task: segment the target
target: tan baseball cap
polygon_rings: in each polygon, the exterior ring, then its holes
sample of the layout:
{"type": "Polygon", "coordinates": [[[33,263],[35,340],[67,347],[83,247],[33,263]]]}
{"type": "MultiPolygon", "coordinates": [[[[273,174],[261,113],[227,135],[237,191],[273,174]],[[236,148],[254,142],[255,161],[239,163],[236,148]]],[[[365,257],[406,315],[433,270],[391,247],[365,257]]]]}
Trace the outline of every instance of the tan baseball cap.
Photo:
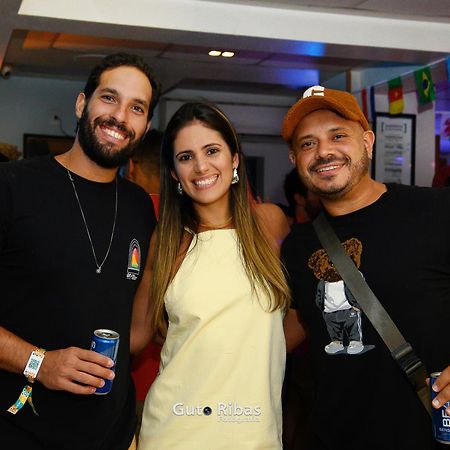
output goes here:
{"type": "Polygon", "coordinates": [[[330,89],[316,85],[307,89],[300,100],[292,106],[285,116],[282,127],[282,136],[285,141],[290,142],[295,130],[302,119],[309,114],[317,110],[324,109],[335,111],[348,120],[359,122],[365,131],[370,129],[366,118],[361,110],[355,97],[351,94],[345,91],[330,89]]]}

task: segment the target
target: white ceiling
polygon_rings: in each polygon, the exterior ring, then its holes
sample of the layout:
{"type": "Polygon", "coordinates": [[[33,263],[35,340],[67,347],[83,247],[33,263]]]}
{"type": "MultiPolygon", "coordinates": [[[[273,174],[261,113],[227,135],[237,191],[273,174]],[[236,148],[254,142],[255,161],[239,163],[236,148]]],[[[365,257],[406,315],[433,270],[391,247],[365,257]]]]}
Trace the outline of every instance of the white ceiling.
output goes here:
{"type": "Polygon", "coordinates": [[[299,9],[310,8],[318,10],[344,10],[348,13],[360,13],[365,15],[371,13],[381,16],[391,17],[397,15],[404,18],[409,16],[417,18],[421,20],[426,17],[437,18],[450,18],[450,2],[446,0],[361,0],[283,0],[275,2],[271,0],[245,0],[230,2],[226,0],[210,0],[216,2],[257,5],[275,5],[275,7],[288,7],[299,9]]]}
{"type": "MultiPolygon", "coordinates": [[[[0,0],[0,65],[11,65],[13,75],[84,79],[89,69],[102,55],[120,50],[132,51],[145,57],[161,80],[166,92],[178,87],[196,87],[238,91],[291,94],[317,81],[323,82],[337,75],[377,67],[405,66],[405,72],[409,67],[433,63],[450,54],[450,0],[313,0],[250,0],[244,1],[206,0],[18,0],[0,0]],[[237,54],[231,59],[209,57],[206,52],[212,48],[229,49],[237,54]]],[[[443,97],[448,97],[448,91],[443,90],[443,97]]]]}

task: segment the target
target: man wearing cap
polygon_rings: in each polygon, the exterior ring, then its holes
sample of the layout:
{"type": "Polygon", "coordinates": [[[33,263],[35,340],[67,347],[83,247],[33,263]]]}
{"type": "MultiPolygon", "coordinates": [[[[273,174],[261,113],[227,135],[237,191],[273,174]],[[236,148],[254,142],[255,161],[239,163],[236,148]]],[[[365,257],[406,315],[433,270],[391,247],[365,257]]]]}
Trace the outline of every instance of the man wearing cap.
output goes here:
{"type": "MultiPolygon", "coordinates": [[[[450,371],[447,333],[450,313],[450,193],[446,190],[381,183],[371,178],[369,172],[375,138],[355,98],[347,92],[315,86],[310,88],[285,116],[282,133],[290,148],[289,157],[307,188],[320,197],[325,215],[346,251],[405,338],[425,365],[428,373],[443,371],[435,384],[438,393],[433,407],[438,408],[450,400],[450,371]]],[[[365,315],[349,298],[347,288],[339,276],[310,224],[296,224],[283,244],[282,255],[290,276],[294,305],[308,334],[315,381],[315,402],[311,416],[313,440],[305,445],[306,449],[387,450],[429,450],[445,447],[433,440],[429,416],[408,380],[392,357],[383,341],[365,315]],[[358,333],[333,333],[327,314],[336,313],[332,322],[345,330],[349,307],[354,310],[358,333]],[[352,335],[358,335],[357,343],[353,340],[352,335]],[[320,294],[322,302],[315,302],[320,294]]]]}

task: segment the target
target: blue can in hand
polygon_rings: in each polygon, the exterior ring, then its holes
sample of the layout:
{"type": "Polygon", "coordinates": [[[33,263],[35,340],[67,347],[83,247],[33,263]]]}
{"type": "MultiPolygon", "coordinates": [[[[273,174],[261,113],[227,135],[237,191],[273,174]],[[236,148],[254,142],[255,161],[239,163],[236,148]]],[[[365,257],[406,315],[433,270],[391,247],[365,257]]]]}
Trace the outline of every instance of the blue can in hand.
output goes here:
{"type": "MultiPolygon", "coordinates": [[[[114,366],[110,369],[114,371],[116,366],[120,337],[119,333],[112,330],[106,329],[98,329],[94,331],[92,340],[91,345],[91,350],[101,354],[108,357],[114,361],[114,366]]],[[[112,388],[112,380],[108,380],[104,379],[105,383],[103,387],[96,389],[95,394],[99,395],[103,395],[110,392],[112,388]]]]}
{"type": "MultiPolygon", "coordinates": [[[[450,405],[450,401],[438,409],[432,408],[432,423],[434,435],[435,439],[439,442],[450,446],[450,416],[446,414],[446,410],[450,405]]],[[[432,386],[440,374],[440,372],[435,372],[430,375],[430,387],[432,386]]],[[[436,396],[438,394],[431,389],[431,402],[436,396]]]]}

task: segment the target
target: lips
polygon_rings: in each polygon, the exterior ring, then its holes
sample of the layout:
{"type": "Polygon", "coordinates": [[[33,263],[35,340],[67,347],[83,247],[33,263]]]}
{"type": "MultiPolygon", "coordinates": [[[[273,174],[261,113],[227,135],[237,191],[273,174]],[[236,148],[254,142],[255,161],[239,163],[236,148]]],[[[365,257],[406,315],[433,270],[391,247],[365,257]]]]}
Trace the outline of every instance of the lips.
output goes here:
{"type": "Polygon", "coordinates": [[[111,138],[117,141],[123,141],[128,138],[133,139],[135,134],[130,130],[122,123],[119,122],[113,118],[110,118],[106,120],[98,118],[98,119],[94,121],[94,126],[99,128],[104,135],[106,135],[107,139],[111,138]]]}
{"type": "Polygon", "coordinates": [[[317,169],[316,168],[316,172],[320,173],[324,173],[338,169],[338,168],[342,166],[338,165],[331,165],[333,166],[328,166],[317,169]]]}
{"type": "Polygon", "coordinates": [[[310,167],[310,171],[322,175],[332,174],[336,171],[343,167],[347,162],[347,160],[338,159],[334,158],[332,159],[322,159],[317,161],[310,167]]]}
{"type": "Polygon", "coordinates": [[[102,127],[100,127],[103,132],[109,136],[114,138],[115,139],[119,140],[123,140],[127,137],[126,136],[112,129],[101,126],[102,127]]]}
{"type": "Polygon", "coordinates": [[[215,175],[211,176],[199,179],[193,181],[193,183],[197,188],[202,189],[206,189],[213,185],[217,181],[218,177],[218,175],[215,175]]]}

